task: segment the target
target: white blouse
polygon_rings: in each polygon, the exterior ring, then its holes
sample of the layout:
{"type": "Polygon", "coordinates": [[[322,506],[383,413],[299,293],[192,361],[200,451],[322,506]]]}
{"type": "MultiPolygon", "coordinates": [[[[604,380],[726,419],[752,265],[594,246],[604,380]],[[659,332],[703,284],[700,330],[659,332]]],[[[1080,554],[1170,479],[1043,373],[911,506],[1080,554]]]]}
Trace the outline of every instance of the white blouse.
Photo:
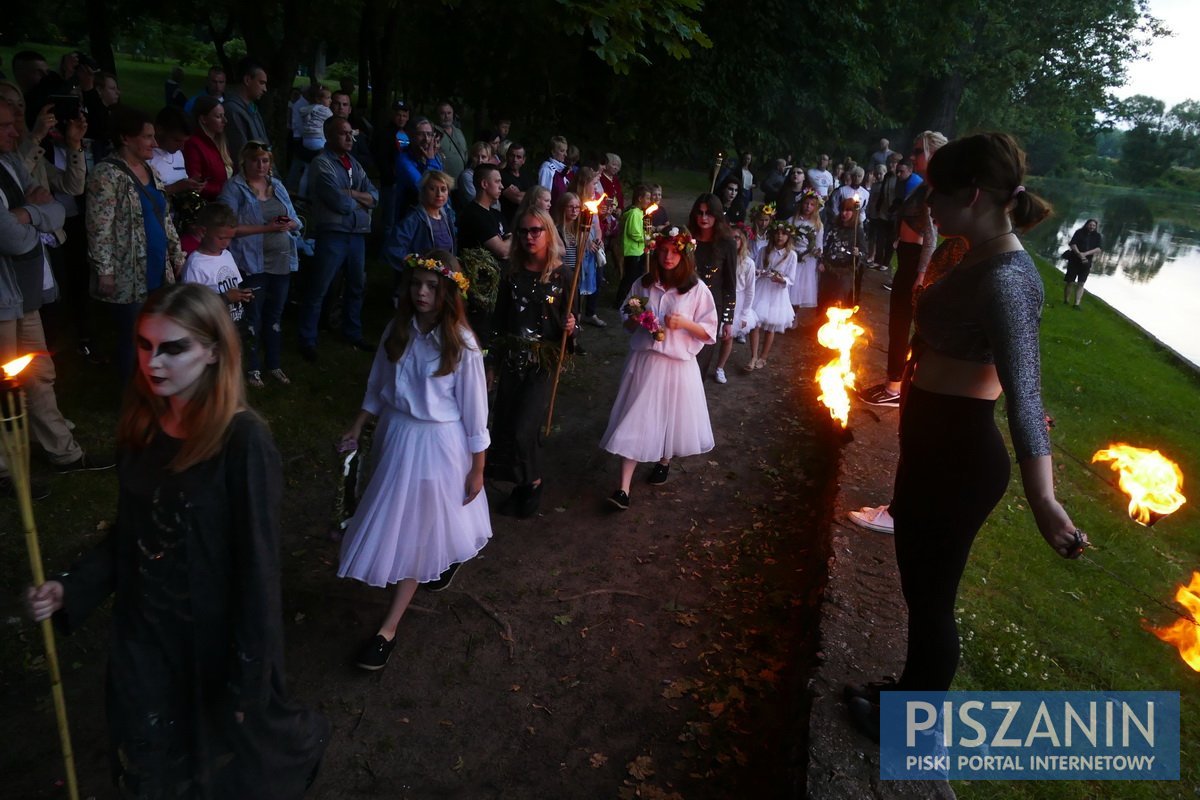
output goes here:
{"type": "Polygon", "coordinates": [[[487,395],[482,353],[472,332],[465,328],[461,331],[465,345],[454,371],[447,375],[435,377],[441,362],[441,335],[438,327],[427,334],[421,333],[414,319],[411,323],[410,337],[404,353],[395,363],[389,361],[384,344],[389,336],[395,321],[389,323],[384,332],[372,366],[362,407],[367,412],[378,416],[386,405],[423,422],[448,422],[461,421],[467,437],[469,450],[473,453],[484,452],[491,443],[487,425],[487,395]]]}
{"type": "Polygon", "coordinates": [[[705,345],[715,343],[718,323],[718,314],[712,294],[702,280],[682,295],[675,289],[666,290],[659,282],[646,289],[640,279],[635,282],[622,307],[628,304],[630,298],[636,296],[648,298],[648,305],[664,328],[666,316],[672,313],[679,313],[702,326],[706,334],[706,339],[698,339],[684,329],[667,330],[664,341],[656,341],[646,329],[640,326],[633,332],[630,344],[631,351],[650,350],[678,360],[688,360],[694,358],[705,345]]]}

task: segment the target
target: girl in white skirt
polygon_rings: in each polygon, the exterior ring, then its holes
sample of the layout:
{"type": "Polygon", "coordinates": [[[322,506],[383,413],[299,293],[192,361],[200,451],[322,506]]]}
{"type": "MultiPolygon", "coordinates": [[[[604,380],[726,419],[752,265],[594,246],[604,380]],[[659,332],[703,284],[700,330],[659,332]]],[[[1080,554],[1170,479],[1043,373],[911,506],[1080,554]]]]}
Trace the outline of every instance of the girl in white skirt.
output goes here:
{"type": "Polygon", "coordinates": [[[817,193],[810,189],[803,192],[796,214],[791,218],[791,224],[796,228],[795,249],[797,256],[796,278],[789,288],[789,295],[794,312],[799,316],[800,309],[816,308],[818,304],[818,269],[823,245],[824,233],[820,217],[821,201],[817,193]]]}
{"type": "Polygon", "coordinates": [[[776,220],[769,228],[770,244],[759,254],[753,309],[757,317],[757,327],[749,334],[752,357],[745,370],[750,371],[765,367],[772,346],[775,333],[782,332],[790,327],[795,317],[789,294],[789,287],[795,280],[797,257],[792,245],[796,230],[786,221],[776,220]],[[759,349],[761,332],[766,333],[761,354],[759,349]]]}
{"type": "Polygon", "coordinates": [[[338,574],[379,588],[397,584],[392,603],[376,634],[362,646],[356,663],[366,670],[382,669],[394,646],[396,629],[419,584],[434,581],[447,572],[442,589],[459,564],[475,556],[491,537],[488,504],[482,489],[485,455],[490,439],[487,427],[487,396],[482,353],[466,321],[463,298],[469,284],[453,254],[437,249],[422,256],[410,255],[405,262],[396,317],[388,326],[374,360],[360,412],[342,438],[343,447],[355,447],[364,425],[371,417],[380,417],[373,441],[371,479],[344,537],[338,574]]]}
{"type": "Polygon", "coordinates": [[[703,385],[696,357],[701,349],[716,342],[718,315],[711,292],[697,277],[694,258],[695,243],[688,230],[674,227],[652,238],[648,274],[633,285],[623,304],[625,329],[632,333],[629,356],[624,367],[619,391],[600,447],[622,457],[620,487],[610,498],[610,503],[623,510],[628,508],[632,477],[638,462],[657,461],[647,480],[653,485],[666,482],[671,458],[698,454],[712,450],[714,443],[703,385]]]}
{"type": "Polygon", "coordinates": [[[756,261],[749,235],[744,228],[734,228],[734,234],[737,245],[736,300],[734,315],[733,332],[736,342],[745,343],[747,335],[757,326],[757,318],[753,310],[754,292],[757,278],[756,269],[756,261]]]}

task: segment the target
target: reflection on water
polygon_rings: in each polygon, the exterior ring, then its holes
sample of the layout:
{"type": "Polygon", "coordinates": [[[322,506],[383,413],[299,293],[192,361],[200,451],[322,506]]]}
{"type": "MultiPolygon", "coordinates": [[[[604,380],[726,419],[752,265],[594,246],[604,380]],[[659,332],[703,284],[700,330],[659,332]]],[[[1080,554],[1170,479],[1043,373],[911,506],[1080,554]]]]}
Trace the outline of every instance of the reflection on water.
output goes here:
{"type": "Polygon", "coordinates": [[[1118,188],[1084,186],[1070,181],[1039,180],[1035,189],[1055,205],[1055,215],[1024,237],[1028,248],[1064,267],[1060,258],[1074,233],[1090,218],[1099,219],[1103,253],[1097,257],[1085,289],[1100,297],[1196,365],[1200,365],[1200,339],[1195,332],[1195,319],[1200,309],[1200,215],[1195,196],[1181,196],[1163,192],[1153,194],[1118,188]]]}

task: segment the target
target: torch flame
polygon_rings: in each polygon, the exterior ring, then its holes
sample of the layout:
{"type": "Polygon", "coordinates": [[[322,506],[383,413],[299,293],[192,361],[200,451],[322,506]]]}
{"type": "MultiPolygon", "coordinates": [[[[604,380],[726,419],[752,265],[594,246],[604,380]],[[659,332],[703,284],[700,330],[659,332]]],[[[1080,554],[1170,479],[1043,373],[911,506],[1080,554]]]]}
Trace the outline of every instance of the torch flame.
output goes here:
{"type": "Polygon", "coordinates": [[[1160,629],[1150,628],[1151,632],[1160,639],[1176,647],[1181,657],[1193,670],[1200,672],[1200,626],[1192,620],[1200,619],[1200,572],[1193,572],[1190,584],[1186,586],[1180,585],[1174,599],[1187,610],[1193,619],[1178,619],[1170,626],[1160,629]]]}
{"type": "Polygon", "coordinates": [[[818,400],[829,408],[831,417],[839,422],[843,429],[847,426],[850,407],[849,390],[853,390],[855,385],[855,374],[852,368],[850,353],[858,338],[865,333],[865,329],[849,319],[860,309],[856,305],[852,310],[833,306],[827,310],[828,322],[819,329],[817,334],[818,342],[824,347],[838,351],[838,356],[817,370],[816,380],[821,390],[818,400]]]}
{"type": "Polygon", "coordinates": [[[35,356],[34,354],[27,354],[0,366],[0,370],[2,370],[6,378],[11,379],[15,378],[26,367],[31,363],[35,356]]]}
{"type": "Polygon", "coordinates": [[[589,201],[587,201],[583,204],[591,215],[594,216],[598,214],[599,208],[607,198],[606,193],[602,193],[599,197],[589,201]]]}
{"type": "Polygon", "coordinates": [[[645,209],[644,214],[647,217],[653,214],[657,211],[659,207],[656,202],[645,209]]]}
{"type": "Polygon", "coordinates": [[[1119,472],[1119,486],[1130,498],[1128,513],[1131,518],[1143,525],[1152,525],[1158,518],[1172,513],[1180,508],[1187,499],[1180,493],[1183,481],[1183,475],[1178,465],[1157,451],[1140,448],[1121,443],[1117,443],[1095,453],[1091,462],[1112,461],[1111,468],[1119,472]]]}

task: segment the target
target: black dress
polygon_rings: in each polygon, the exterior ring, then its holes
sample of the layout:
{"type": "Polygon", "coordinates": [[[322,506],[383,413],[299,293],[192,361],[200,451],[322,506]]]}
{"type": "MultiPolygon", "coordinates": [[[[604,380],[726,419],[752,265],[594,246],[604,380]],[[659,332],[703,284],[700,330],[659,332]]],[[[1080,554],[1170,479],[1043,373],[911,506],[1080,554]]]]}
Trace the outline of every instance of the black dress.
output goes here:
{"type": "MultiPolygon", "coordinates": [[[[541,283],[540,273],[522,270],[505,278],[500,287],[493,316],[493,335],[489,354],[497,368],[498,384],[493,410],[492,440],[487,459],[486,473],[489,478],[528,485],[542,477],[538,434],[544,423],[551,386],[551,376],[561,345],[569,287],[563,269],[556,269],[548,282],[541,283]]],[[[573,342],[568,340],[568,351],[573,350],[573,342]]]]}
{"type": "Polygon", "coordinates": [[[281,469],[280,457],[264,424],[253,413],[241,412],[231,423],[227,441],[219,455],[177,474],[166,469],[182,442],[160,433],[145,449],[121,452],[118,465],[120,489],[117,520],[107,538],[62,578],[65,606],[54,619],[66,631],[76,627],[111,594],[115,594],[107,686],[107,712],[113,777],[121,796],[152,800],[247,798],[286,800],[302,797],[329,739],[329,724],[321,715],[288,702],[285,696],[278,546],[281,469]],[[234,721],[237,710],[245,714],[242,724],[234,721]]]}

